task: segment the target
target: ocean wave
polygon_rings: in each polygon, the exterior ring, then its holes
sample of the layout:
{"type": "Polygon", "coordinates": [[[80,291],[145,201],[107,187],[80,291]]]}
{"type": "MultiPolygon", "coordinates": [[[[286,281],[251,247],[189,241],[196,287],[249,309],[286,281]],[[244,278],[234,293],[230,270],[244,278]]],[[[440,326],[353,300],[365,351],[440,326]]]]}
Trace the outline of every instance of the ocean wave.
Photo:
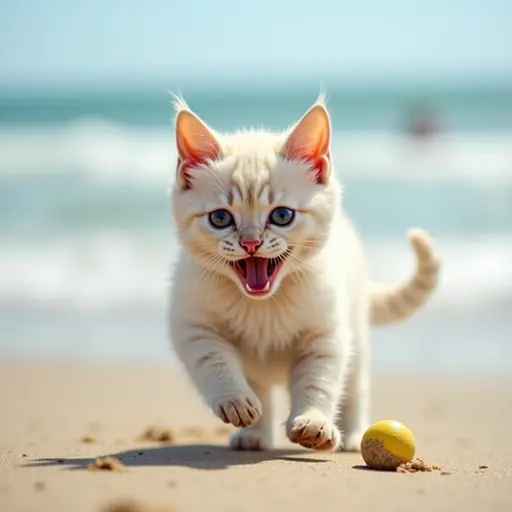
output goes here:
{"type": "MultiPolygon", "coordinates": [[[[127,236],[123,233],[103,233],[94,235],[43,241],[39,243],[0,243],[0,308],[62,308],[80,310],[157,309],[164,308],[169,284],[169,271],[178,256],[178,245],[174,236],[127,236]]],[[[441,286],[428,307],[435,311],[467,313],[475,308],[505,308],[510,314],[512,307],[512,236],[487,236],[456,240],[442,239],[438,241],[442,263],[441,286]]],[[[405,239],[372,239],[366,241],[368,255],[372,278],[382,282],[397,282],[410,275],[414,267],[414,259],[405,239]]]]}
{"type": "MultiPolygon", "coordinates": [[[[114,180],[171,181],[176,158],[171,124],[168,129],[128,126],[101,119],[82,119],[71,123],[58,125],[38,125],[21,127],[4,125],[0,126],[0,178],[31,174],[80,173],[97,180],[114,180]]],[[[512,181],[512,132],[448,133],[428,141],[415,141],[396,132],[338,132],[334,134],[333,153],[338,172],[361,179],[384,176],[397,179],[456,180],[472,181],[498,184],[504,181],[512,181]]]]}

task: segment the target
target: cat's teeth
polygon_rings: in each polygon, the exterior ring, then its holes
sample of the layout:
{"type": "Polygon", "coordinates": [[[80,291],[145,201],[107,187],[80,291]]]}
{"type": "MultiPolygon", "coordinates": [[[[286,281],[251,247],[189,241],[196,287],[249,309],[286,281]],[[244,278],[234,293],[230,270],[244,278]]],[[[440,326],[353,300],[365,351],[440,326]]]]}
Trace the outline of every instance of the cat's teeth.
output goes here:
{"type": "Polygon", "coordinates": [[[246,282],[245,286],[247,290],[247,291],[251,293],[256,291],[261,292],[267,292],[270,288],[270,281],[267,281],[267,282],[264,288],[260,290],[255,290],[250,287],[246,282]]]}

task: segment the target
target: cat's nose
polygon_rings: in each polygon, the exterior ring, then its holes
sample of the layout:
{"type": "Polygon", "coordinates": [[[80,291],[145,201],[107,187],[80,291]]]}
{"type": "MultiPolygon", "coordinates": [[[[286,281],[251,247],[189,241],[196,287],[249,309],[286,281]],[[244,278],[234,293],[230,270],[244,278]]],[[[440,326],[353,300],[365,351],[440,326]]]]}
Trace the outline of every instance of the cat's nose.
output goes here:
{"type": "Polygon", "coordinates": [[[250,255],[254,255],[262,244],[263,243],[261,239],[242,239],[239,243],[246,252],[250,255]]]}
{"type": "Polygon", "coordinates": [[[244,226],[240,231],[240,238],[239,242],[241,247],[250,255],[254,255],[259,248],[263,243],[263,234],[260,229],[255,226],[244,226]]]}

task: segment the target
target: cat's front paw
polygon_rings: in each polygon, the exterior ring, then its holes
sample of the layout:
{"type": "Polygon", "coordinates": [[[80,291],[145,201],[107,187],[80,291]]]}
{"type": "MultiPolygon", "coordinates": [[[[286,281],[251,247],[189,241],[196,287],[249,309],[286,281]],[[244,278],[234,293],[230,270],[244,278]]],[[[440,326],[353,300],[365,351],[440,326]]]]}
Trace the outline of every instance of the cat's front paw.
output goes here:
{"type": "Polygon", "coordinates": [[[257,422],[261,416],[262,412],[262,407],[260,401],[255,394],[236,394],[220,398],[214,401],[212,405],[213,412],[225,423],[229,423],[237,427],[247,427],[257,422]]]}
{"type": "Polygon", "coordinates": [[[233,450],[248,451],[265,451],[271,449],[271,440],[266,438],[262,432],[258,430],[250,428],[240,428],[231,435],[229,442],[229,448],[233,450]]]}
{"type": "Polygon", "coordinates": [[[341,435],[335,424],[321,413],[317,411],[312,411],[289,419],[287,426],[287,435],[290,441],[304,447],[316,450],[329,451],[334,451],[341,445],[341,435]]]}

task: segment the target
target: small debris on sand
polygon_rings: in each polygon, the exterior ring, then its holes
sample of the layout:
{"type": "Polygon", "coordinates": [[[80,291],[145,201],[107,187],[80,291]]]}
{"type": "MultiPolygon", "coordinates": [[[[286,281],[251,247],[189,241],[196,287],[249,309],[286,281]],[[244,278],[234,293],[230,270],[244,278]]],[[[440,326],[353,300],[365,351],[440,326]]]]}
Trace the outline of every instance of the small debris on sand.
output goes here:
{"type": "Polygon", "coordinates": [[[410,462],[400,464],[397,468],[396,471],[400,473],[411,473],[424,472],[441,471],[441,467],[437,465],[431,465],[427,464],[421,459],[418,458],[410,462]]]}
{"type": "Polygon", "coordinates": [[[486,465],[479,465],[479,469],[488,469],[488,466],[486,465]]]}
{"type": "Polygon", "coordinates": [[[205,432],[203,428],[195,426],[188,426],[190,427],[186,427],[181,430],[180,434],[186,437],[202,438],[205,436],[205,432]]]}
{"type": "Polygon", "coordinates": [[[463,448],[467,448],[471,447],[471,442],[469,439],[465,438],[460,438],[457,440],[457,444],[458,446],[463,448]]]}
{"type": "Polygon", "coordinates": [[[81,438],[81,442],[87,444],[91,444],[96,443],[96,439],[92,436],[88,435],[86,435],[81,438]]]}
{"type": "Polygon", "coordinates": [[[232,429],[228,427],[224,426],[219,426],[221,427],[216,428],[214,432],[216,436],[224,436],[229,435],[232,431],[232,429]]]}
{"type": "Polygon", "coordinates": [[[139,438],[141,440],[156,442],[161,442],[172,443],[175,438],[174,432],[170,429],[166,427],[155,425],[148,427],[139,438]]]}
{"type": "Polygon", "coordinates": [[[122,500],[108,504],[106,507],[101,509],[101,512],[176,512],[176,509],[167,507],[152,507],[145,505],[133,500],[122,500]]]}
{"type": "Polygon", "coordinates": [[[120,460],[114,457],[109,456],[105,457],[101,457],[97,458],[86,467],[90,471],[103,471],[124,472],[128,469],[120,460]]]}
{"type": "Polygon", "coordinates": [[[34,489],[38,492],[44,491],[46,488],[46,483],[43,481],[38,481],[34,482],[34,489]]]}

